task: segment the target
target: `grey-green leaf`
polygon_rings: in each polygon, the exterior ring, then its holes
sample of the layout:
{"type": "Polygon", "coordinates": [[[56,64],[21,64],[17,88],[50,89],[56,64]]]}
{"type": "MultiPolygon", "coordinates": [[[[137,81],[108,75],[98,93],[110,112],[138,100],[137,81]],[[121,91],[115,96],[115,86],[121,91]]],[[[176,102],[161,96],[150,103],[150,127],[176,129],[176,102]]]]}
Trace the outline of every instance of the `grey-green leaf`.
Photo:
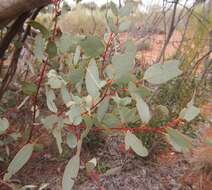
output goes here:
{"type": "Polygon", "coordinates": [[[72,149],[76,147],[77,145],[77,139],[76,135],[72,133],[68,133],[66,140],[67,145],[72,149]]]}
{"type": "Polygon", "coordinates": [[[48,89],[48,86],[46,89],[47,106],[49,109],[51,111],[55,113],[57,113],[57,109],[58,110],[54,101],[56,98],[54,91],[52,89],[48,89]]]}
{"type": "Polygon", "coordinates": [[[74,155],[76,156],[72,157],[66,166],[65,169],[63,176],[62,183],[62,190],[71,190],[73,188],[74,182],[74,178],[76,178],[77,177],[80,165],[80,159],[78,155],[74,155]]]}
{"type": "Polygon", "coordinates": [[[69,121],[75,125],[79,125],[82,121],[81,112],[80,106],[76,104],[74,105],[72,105],[69,110],[66,114],[69,118],[69,121]]]}
{"type": "Polygon", "coordinates": [[[4,133],[9,127],[9,123],[7,119],[5,118],[0,118],[0,135],[4,133]]]}
{"type": "Polygon", "coordinates": [[[145,71],[144,75],[144,79],[153,84],[161,84],[166,82],[182,74],[182,72],[179,68],[179,61],[177,60],[172,60],[168,61],[163,64],[157,63],[159,64],[154,64],[149,68],[145,71]]]}
{"type": "Polygon", "coordinates": [[[132,148],[133,151],[138,155],[142,157],[144,157],[148,156],[148,151],[144,146],[141,140],[137,138],[134,134],[128,131],[125,136],[125,142],[126,150],[129,150],[127,149],[132,148]]]}
{"type": "Polygon", "coordinates": [[[89,64],[87,70],[85,78],[86,88],[89,94],[94,98],[98,97],[100,94],[99,90],[103,87],[106,83],[100,80],[99,75],[99,73],[97,65],[94,59],[92,59],[89,64]]]}
{"type": "Polygon", "coordinates": [[[45,58],[44,51],[45,53],[45,42],[46,44],[44,37],[43,39],[42,35],[38,34],[35,38],[34,48],[33,52],[36,59],[40,62],[45,58]]]}
{"type": "Polygon", "coordinates": [[[151,114],[149,108],[149,107],[145,101],[140,97],[137,97],[136,100],[136,106],[141,119],[144,123],[148,123],[151,118],[151,114]]]}
{"type": "Polygon", "coordinates": [[[110,97],[108,96],[106,97],[105,97],[103,101],[102,101],[98,107],[97,112],[97,119],[100,121],[103,119],[108,109],[109,105],[110,97]]]}
{"type": "Polygon", "coordinates": [[[169,143],[173,146],[176,151],[181,152],[188,152],[192,147],[192,140],[187,136],[186,136],[178,131],[174,129],[170,128],[168,128],[167,131],[166,137],[169,143]]]}
{"type": "MultiPolygon", "coordinates": [[[[26,163],[30,158],[32,154],[34,145],[32,144],[26,144],[26,145],[22,147],[22,149],[18,152],[10,163],[7,170],[8,174],[8,175],[5,176],[5,178],[10,177],[18,172],[26,163]]],[[[8,180],[10,179],[5,179],[8,180]]]]}
{"type": "Polygon", "coordinates": [[[94,58],[98,57],[103,54],[104,50],[104,45],[100,39],[99,37],[95,36],[88,36],[80,42],[80,45],[84,51],[86,56],[92,57],[94,58]]]}
{"type": "Polygon", "coordinates": [[[199,115],[200,111],[200,109],[192,105],[191,105],[188,107],[183,109],[180,113],[180,117],[183,119],[184,119],[189,122],[195,118],[195,117],[199,115]]]}

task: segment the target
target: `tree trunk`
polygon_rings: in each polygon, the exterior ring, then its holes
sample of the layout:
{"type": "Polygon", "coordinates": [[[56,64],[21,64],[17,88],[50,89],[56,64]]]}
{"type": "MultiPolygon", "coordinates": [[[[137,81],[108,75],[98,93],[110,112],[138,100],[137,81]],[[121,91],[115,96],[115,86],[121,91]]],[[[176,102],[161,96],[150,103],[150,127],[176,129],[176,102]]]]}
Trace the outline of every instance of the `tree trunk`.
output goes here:
{"type": "Polygon", "coordinates": [[[31,10],[37,8],[47,5],[52,2],[50,1],[52,0],[0,0],[0,28],[4,26],[9,22],[15,18],[23,13],[31,10]]]}

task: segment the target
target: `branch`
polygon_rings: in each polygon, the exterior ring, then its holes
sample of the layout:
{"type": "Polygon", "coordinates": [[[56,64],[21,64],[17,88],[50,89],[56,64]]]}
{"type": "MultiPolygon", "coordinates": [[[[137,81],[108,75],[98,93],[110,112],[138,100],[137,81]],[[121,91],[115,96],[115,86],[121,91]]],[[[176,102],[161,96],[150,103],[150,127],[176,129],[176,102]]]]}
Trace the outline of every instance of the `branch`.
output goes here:
{"type": "Polygon", "coordinates": [[[39,8],[47,5],[51,3],[51,0],[0,0],[0,28],[4,26],[9,22],[18,16],[24,13],[25,12],[32,10],[36,8],[39,8]]]}

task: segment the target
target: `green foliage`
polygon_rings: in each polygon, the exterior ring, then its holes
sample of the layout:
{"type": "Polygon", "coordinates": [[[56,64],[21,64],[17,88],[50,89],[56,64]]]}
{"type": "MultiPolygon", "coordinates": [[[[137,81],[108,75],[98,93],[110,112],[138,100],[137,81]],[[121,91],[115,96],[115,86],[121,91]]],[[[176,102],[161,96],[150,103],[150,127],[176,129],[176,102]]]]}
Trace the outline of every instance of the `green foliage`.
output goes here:
{"type": "MultiPolygon", "coordinates": [[[[38,71],[41,70],[38,74],[40,83],[40,89],[38,89],[37,80],[33,82],[27,82],[28,80],[22,83],[22,94],[36,98],[40,100],[40,95],[35,97],[37,90],[41,93],[45,93],[45,101],[42,107],[38,102],[32,101],[40,108],[46,107],[40,110],[41,114],[35,118],[56,141],[58,150],[61,155],[64,152],[65,148],[76,153],[69,161],[65,168],[62,183],[62,190],[71,190],[80,168],[80,152],[84,138],[87,139],[96,140],[91,138],[93,130],[100,131],[116,131],[123,133],[126,150],[132,149],[139,156],[144,157],[148,156],[152,141],[158,141],[165,136],[168,142],[173,146],[176,151],[183,152],[189,151],[192,146],[192,141],[174,126],[162,127],[175,117],[183,120],[189,122],[196,118],[200,112],[199,108],[194,105],[193,85],[191,79],[185,81],[181,77],[183,70],[181,67],[182,60],[171,59],[162,63],[155,63],[146,70],[139,70],[139,73],[134,71],[135,61],[137,50],[136,46],[130,37],[124,41],[120,51],[117,51],[115,47],[120,33],[128,31],[133,23],[129,18],[136,9],[135,3],[127,1],[123,7],[119,8],[112,2],[110,6],[111,9],[107,18],[103,19],[102,15],[95,16],[95,19],[99,16],[103,25],[102,30],[107,30],[104,40],[95,34],[91,35],[90,29],[85,32],[77,31],[77,36],[74,31],[64,32],[69,25],[65,23],[67,20],[74,23],[76,18],[80,20],[76,22],[76,29],[80,24],[84,27],[90,27],[90,23],[87,19],[91,19],[90,15],[87,17],[88,12],[84,13],[80,11],[80,6],[60,18],[59,22],[62,29],[62,33],[52,38],[53,32],[51,28],[47,27],[36,21],[30,22],[31,26],[41,32],[34,39],[34,47],[33,51],[36,61],[40,63],[46,64],[45,67],[36,64],[38,71]],[[139,133],[134,134],[135,129],[140,129],[139,133]],[[40,79],[42,73],[45,80],[40,79]],[[192,100],[187,104],[187,103],[193,94],[192,100]]],[[[26,144],[16,155],[10,164],[4,177],[7,181],[17,172],[22,168],[25,163],[29,160],[34,148],[34,144],[26,144]]],[[[9,127],[9,123],[5,117],[0,120],[0,135],[4,134],[9,127]]],[[[87,168],[97,164],[90,161],[87,168]]]]}
{"type": "Polygon", "coordinates": [[[18,151],[20,152],[18,152],[10,163],[7,169],[7,172],[4,176],[4,180],[8,180],[21,169],[30,158],[32,154],[34,145],[32,144],[26,144],[28,145],[23,146],[21,150],[18,151]]]}

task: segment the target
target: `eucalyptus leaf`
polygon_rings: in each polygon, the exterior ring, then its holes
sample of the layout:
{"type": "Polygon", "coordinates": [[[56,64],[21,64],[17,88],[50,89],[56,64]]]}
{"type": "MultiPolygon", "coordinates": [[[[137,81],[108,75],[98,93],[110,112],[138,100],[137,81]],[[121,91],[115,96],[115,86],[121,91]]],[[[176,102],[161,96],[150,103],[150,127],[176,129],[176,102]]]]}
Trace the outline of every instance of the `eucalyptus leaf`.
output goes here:
{"type": "Polygon", "coordinates": [[[57,47],[55,43],[56,42],[50,42],[52,41],[48,42],[46,52],[47,50],[47,53],[49,57],[50,58],[54,58],[57,54],[57,47]]]}
{"type": "Polygon", "coordinates": [[[66,112],[66,114],[69,118],[69,120],[72,124],[77,125],[78,125],[82,122],[81,111],[80,106],[76,104],[74,105],[72,105],[69,110],[70,111],[66,112]]]}
{"type": "Polygon", "coordinates": [[[144,123],[148,123],[151,118],[151,114],[149,108],[149,107],[145,101],[140,97],[137,97],[136,100],[136,106],[141,119],[144,123]]]}
{"type": "Polygon", "coordinates": [[[8,167],[6,175],[4,177],[5,180],[9,180],[10,177],[12,177],[12,175],[16,174],[26,163],[30,158],[32,154],[34,146],[33,144],[27,144],[23,146],[15,156],[11,162],[10,163],[8,167]]]}
{"type": "Polygon", "coordinates": [[[148,156],[148,151],[144,146],[141,140],[137,138],[134,134],[128,131],[125,136],[125,142],[126,150],[129,150],[127,149],[132,148],[133,151],[138,155],[142,157],[144,157],[148,156]]]}
{"type": "Polygon", "coordinates": [[[181,133],[177,130],[170,128],[169,128],[165,131],[167,131],[166,137],[169,143],[173,146],[176,151],[181,152],[189,152],[187,151],[191,150],[192,146],[192,141],[189,137],[184,135],[184,134],[181,133]]]}
{"type": "Polygon", "coordinates": [[[28,24],[34,28],[39,30],[45,38],[48,38],[49,34],[49,32],[47,28],[45,26],[38,22],[33,20],[29,20],[31,21],[28,21],[28,24]]]}
{"type": "Polygon", "coordinates": [[[58,110],[54,101],[55,101],[56,97],[54,91],[53,90],[48,88],[47,86],[46,89],[46,94],[47,102],[47,106],[49,110],[55,113],[57,113],[58,110]]]}
{"type": "Polygon", "coordinates": [[[184,119],[189,122],[199,115],[200,111],[200,109],[192,105],[188,106],[190,107],[185,108],[181,111],[179,117],[180,115],[180,118],[184,119]]]}
{"type": "Polygon", "coordinates": [[[42,36],[43,35],[37,34],[39,35],[36,35],[35,39],[34,48],[33,52],[36,59],[40,62],[45,58],[44,51],[45,53],[45,45],[46,41],[45,40],[42,36]]]}
{"type": "Polygon", "coordinates": [[[182,74],[182,72],[179,68],[179,61],[177,60],[169,60],[163,64],[159,63],[158,64],[154,64],[149,68],[145,71],[144,75],[144,79],[153,84],[161,84],[166,82],[182,74]]]}
{"type": "Polygon", "coordinates": [[[59,118],[54,114],[55,115],[50,115],[42,119],[41,120],[42,123],[45,128],[49,130],[53,129],[53,128],[56,123],[58,123],[59,118]]]}
{"type": "Polygon", "coordinates": [[[62,190],[71,190],[73,188],[74,182],[74,178],[76,178],[78,174],[80,165],[80,159],[78,155],[75,155],[75,156],[71,158],[65,168],[64,175],[63,173],[62,186],[62,190]]]}
{"type": "Polygon", "coordinates": [[[7,119],[5,118],[0,118],[0,135],[4,133],[9,127],[9,123],[7,119]]]}
{"type": "Polygon", "coordinates": [[[93,98],[97,98],[100,94],[99,90],[107,83],[105,81],[101,81],[99,77],[99,73],[97,65],[94,59],[92,59],[89,64],[87,70],[85,78],[86,88],[88,92],[93,98]]]}
{"type": "Polygon", "coordinates": [[[99,104],[97,111],[97,118],[100,122],[104,117],[105,115],[108,110],[109,106],[110,98],[108,95],[107,97],[105,97],[103,101],[99,104]]]}
{"type": "Polygon", "coordinates": [[[68,133],[66,140],[67,145],[72,149],[76,147],[77,145],[77,139],[76,135],[72,133],[68,133]]]}
{"type": "Polygon", "coordinates": [[[82,41],[81,39],[80,45],[84,51],[86,56],[94,58],[98,57],[103,54],[105,48],[103,43],[102,42],[99,37],[95,36],[89,36],[85,37],[82,41]]]}

